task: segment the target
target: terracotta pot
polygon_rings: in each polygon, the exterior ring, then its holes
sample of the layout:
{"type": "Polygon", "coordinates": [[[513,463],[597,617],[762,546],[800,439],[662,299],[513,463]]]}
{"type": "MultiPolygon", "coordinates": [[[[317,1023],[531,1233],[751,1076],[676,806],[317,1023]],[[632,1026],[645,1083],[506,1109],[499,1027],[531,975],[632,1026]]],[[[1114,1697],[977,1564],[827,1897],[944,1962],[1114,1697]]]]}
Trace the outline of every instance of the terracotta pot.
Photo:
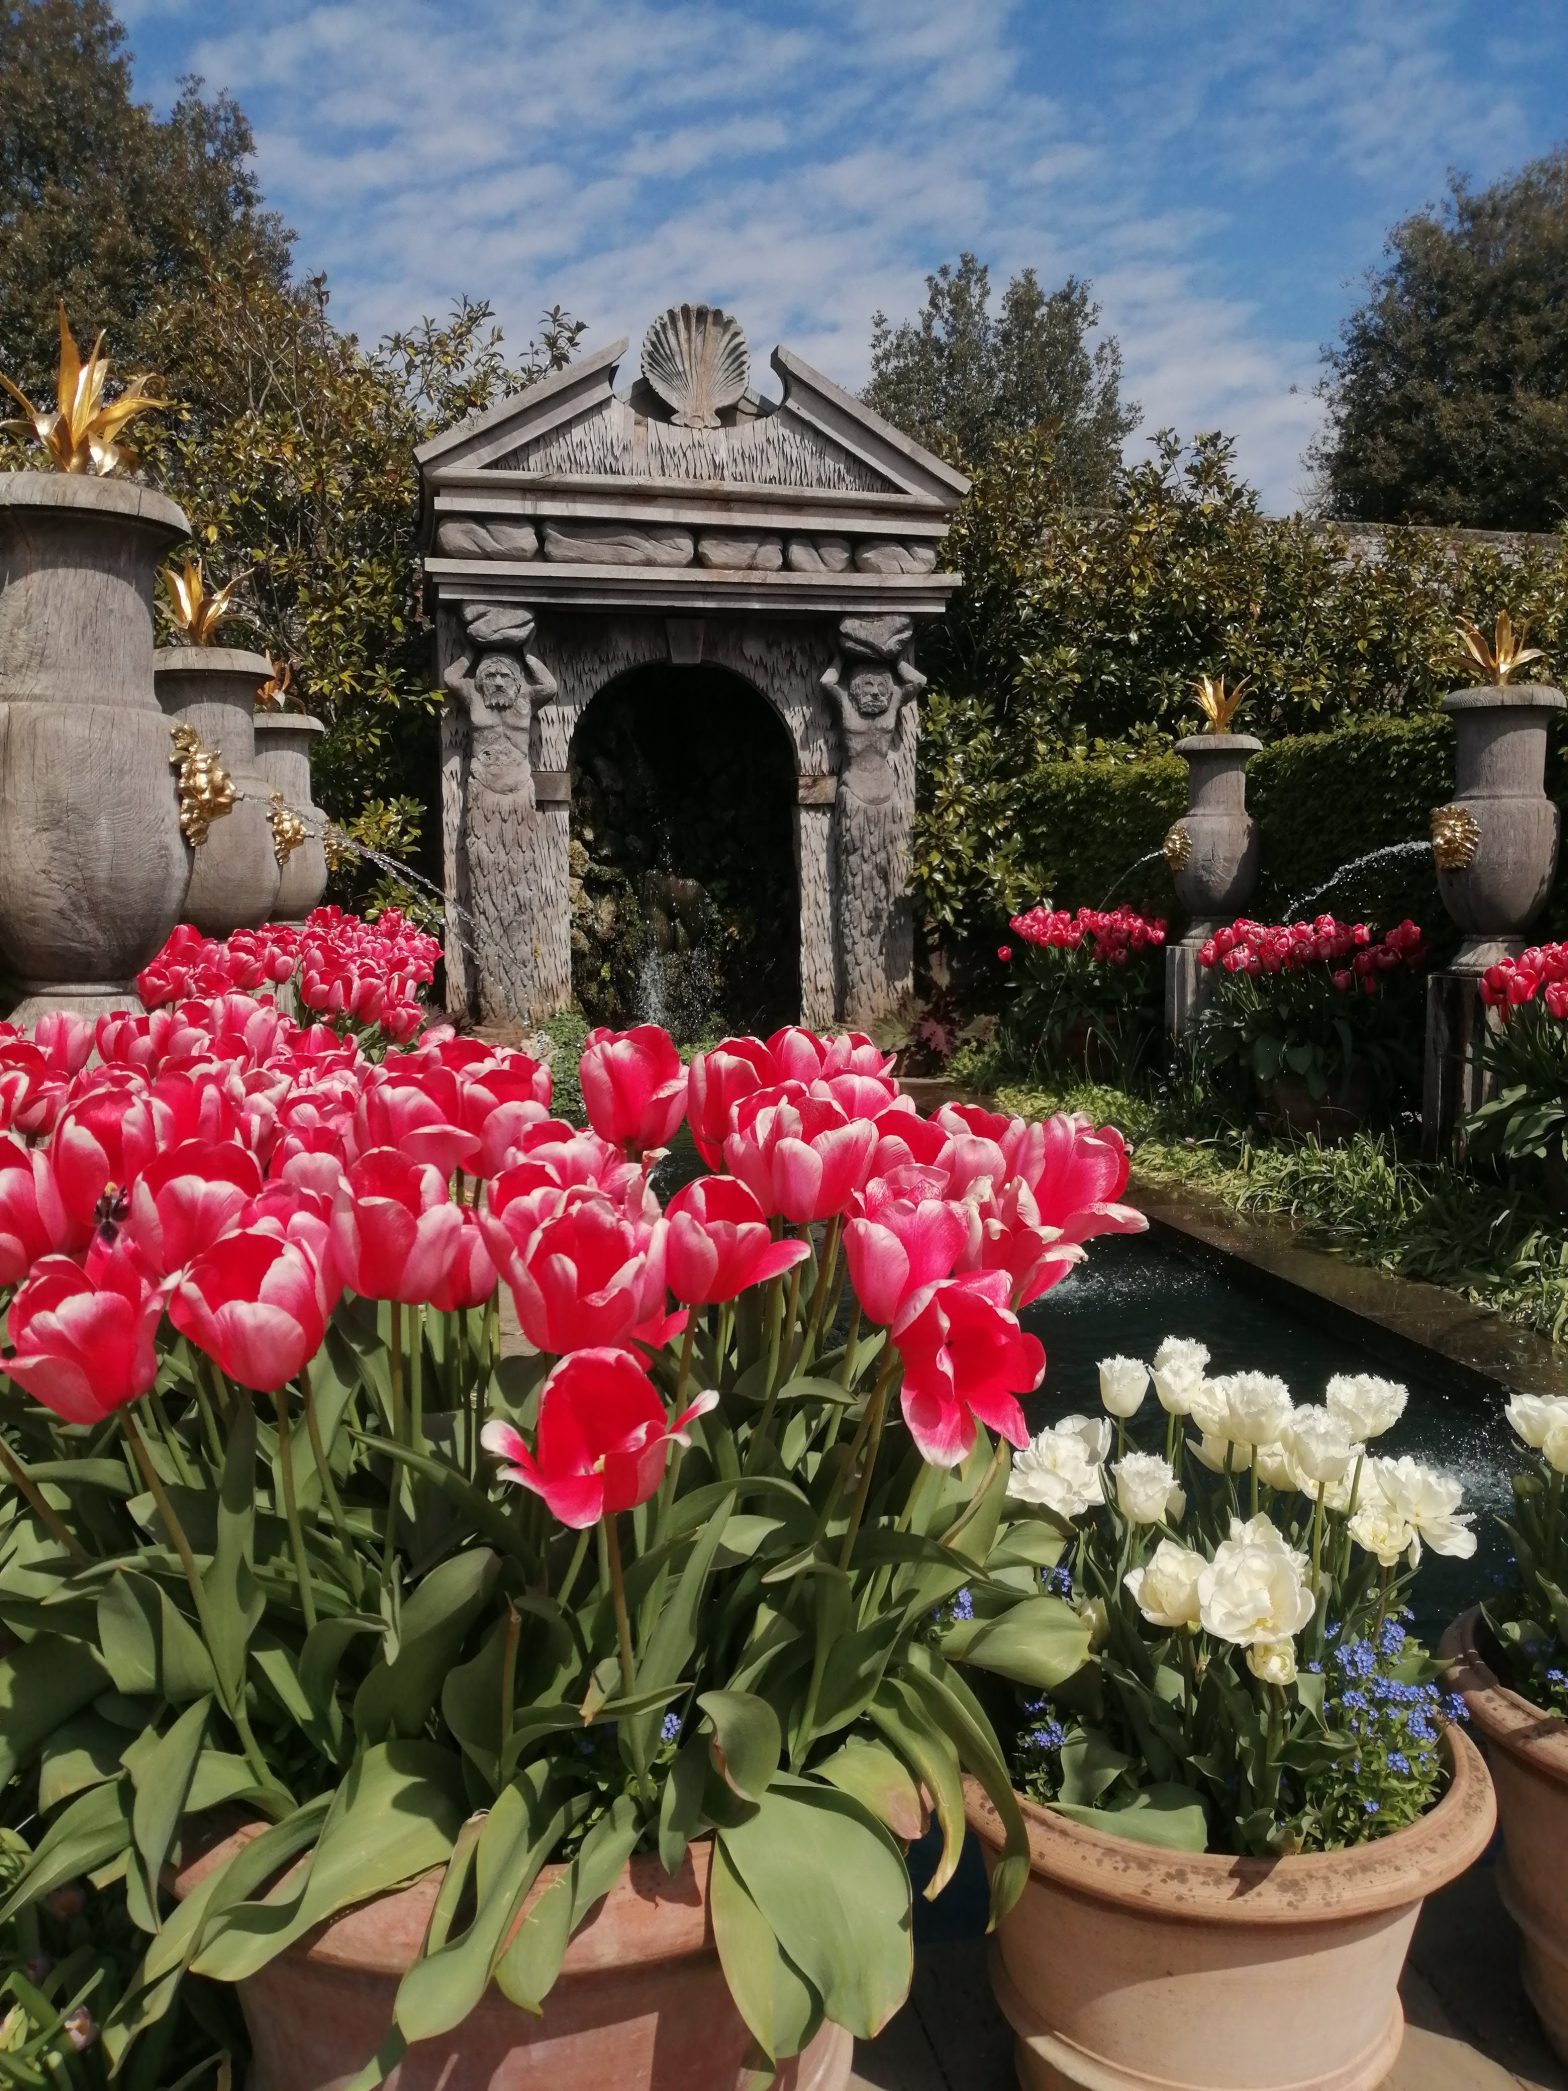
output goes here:
{"type": "MultiPolygon", "coordinates": [[[[998,2003],[1016,2033],[1018,2080],[1026,2091],[1306,2091],[1370,2091],[1388,2074],[1404,2035],[1397,1984],[1422,1900],[1466,1868],[1484,1850],[1496,1818],[1491,1790],[1480,1755],[1462,1734],[1449,1733],[1451,1782],[1436,1810],[1406,1830],[1353,1850],[1268,1861],[1175,1852],[1108,1836],[1020,1799],[1030,1841],[1030,1881],[991,1943],[991,1972],[998,2003]]],[[[991,1867],[1004,1842],[999,1818],[971,1781],[967,1813],[991,1867]]]]}
{"type": "Polygon", "coordinates": [[[231,809],[213,824],[205,840],[191,851],[192,866],[181,915],[206,935],[222,939],[235,929],[258,927],[272,917],[281,879],[271,823],[270,785],[257,767],[254,726],[256,689],[273,673],[267,657],[243,650],[204,646],[163,649],[154,655],[158,700],[170,721],[190,726],[205,745],[216,750],[234,785],[235,801],[231,809]]]}
{"type": "Polygon", "coordinates": [[[1323,1145],[1337,1144],[1364,1126],[1372,1107],[1375,1089],[1370,1073],[1364,1066],[1354,1066],[1337,1082],[1330,1085],[1323,1098],[1314,1097],[1304,1077],[1289,1073],[1280,1074],[1271,1084],[1259,1085],[1263,1117],[1269,1125],[1299,1138],[1315,1137],[1323,1145]]]}
{"type": "Polygon", "coordinates": [[[1498,1878],[1501,1899],[1522,1933],[1524,1985],[1556,2054],[1568,2061],[1568,1722],[1537,1707],[1502,1684],[1479,1653],[1480,1613],[1472,1608],[1450,1627],[1439,1648],[1451,1665],[1448,1682],[1464,1697],[1475,1732],[1484,1743],[1495,1788],[1504,1855],[1498,1878]]]}
{"type": "Polygon", "coordinates": [[[177,920],[191,864],[181,830],[169,727],[158,705],[153,682],[153,595],[158,564],[189,531],[188,520],[172,500],[134,481],[24,471],[0,476],[0,943],[25,996],[14,1017],[25,1024],[52,1007],[95,1015],[116,1007],[137,1008],[133,976],[155,955],[177,920]]]}
{"type": "MultiPolygon", "coordinates": [[[[1441,704],[1456,726],[1456,792],[1449,806],[1437,811],[1464,832],[1452,844],[1456,861],[1437,863],[1437,885],[1446,910],[1465,935],[1451,969],[1477,974],[1506,954],[1522,950],[1522,935],[1546,901],[1555,874],[1561,824],[1560,811],[1544,790],[1548,726],[1566,700],[1561,692],[1543,685],[1513,684],[1470,689],[1450,694],[1441,704]]],[[[1439,860],[1447,853],[1437,844],[1439,860]]]]}
{"type": "MultiPolygon", "coordinates": [[[[418,2043],[382,2080],[386,2091],[743,2091],[842,2091],[849,2078],[854,2042],[841,2028],[826,2024],[804,2053],[769,2076],[749,2069],[750,2036],[729,1997],[705,1903],[711,1847],[695,1844],[674,1881],[654,1856],[637,1857],[572,1941],[539,2019],[510,2004],[493,1985],[467,2020],[445,2038],[418,2043]]],[[[401,1891],[342,1913],[237,1986],[255,2057],[247,2091],[345,2091],[387,2033],[397,1981],[418,1955],[441,1878],[433,1872],[401,1891]]],[[[261,1828],[251,1824],[223,1840],[174,1877],[174,1892],[181,1897],[261,1828]]],[[[525,1914],[564,1869],[546,1867],[523,1909],[525,1914]]]]}
{"type": "Polygon", "coordinates": [[[312,743],[327,730],[322,721],[304,713],[259,714],[254,721],[257,766],[271,790],[281,791],[286,806],[301,816],[308,831],[306,841],[291,852],[282,867],[273,920],[299,925],[321,901],[327,887],[328,871],[323,842],[327,818],[312,801],[310,768],[312,743]]]}

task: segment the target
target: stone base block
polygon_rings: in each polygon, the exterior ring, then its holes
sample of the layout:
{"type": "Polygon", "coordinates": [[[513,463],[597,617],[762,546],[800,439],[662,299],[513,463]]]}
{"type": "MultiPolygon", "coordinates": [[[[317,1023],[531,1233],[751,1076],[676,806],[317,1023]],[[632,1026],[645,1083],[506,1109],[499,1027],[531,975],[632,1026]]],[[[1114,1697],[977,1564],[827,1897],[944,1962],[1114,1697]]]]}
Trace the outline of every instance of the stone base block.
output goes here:
{"type": "Polygon", "coordinates": [[[1448,970],[1428,977],[1422,1118],[1422,1150],[1428,1160],[1446,1159],[1462,1139],[1463,1120],[1495,1092],[1495,1079],[1481,1064],[1481,1049],[1488,1027],[1488,1014],[1480,995],[1478,974],[1448,970]]]}
{"type": "Polygon", "coordinates": [[[133,981],[120,985],[65,983],[59,985],[24,983],[25,995],[5,1021],[29,1028],[41,1017],[54,1011],[63,1011],[94,1021],[103,1016],[124,1012],[136,1015],[143,1014],[141,999],[133,981]]]}
{"type": "Polygon", "coordinates": [[[1178,1041],[1193,1033],[1212,992],[1212,976],[1199,964],[1198,953],[1203,938],[1166,946],[1165,954],[1165,1021],[1169,1036],[1178,1041]]]}

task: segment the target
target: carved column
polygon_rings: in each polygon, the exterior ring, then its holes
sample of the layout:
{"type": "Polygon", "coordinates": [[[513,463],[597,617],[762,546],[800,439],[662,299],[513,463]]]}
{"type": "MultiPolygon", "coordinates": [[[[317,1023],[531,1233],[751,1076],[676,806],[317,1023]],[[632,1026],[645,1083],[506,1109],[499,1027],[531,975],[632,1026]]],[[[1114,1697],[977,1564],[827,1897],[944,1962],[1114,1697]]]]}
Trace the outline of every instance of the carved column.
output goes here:
{"type": "Polygon", "coordinates": [[[833,845],[834,805],[839,785],[832,775],[810,775],[799,778],[795,820],[794,843],[799,910],[801,1022],[816,1030],[831,1031],[837,1019],[837,961],[835,934],[837,877],[833,845]]]}
{"type": "Polygon", "coordinates": [[[909,883],[915,794],[916,699],[926,684],[908,658],[913,627],[908,617],[847,617],[839,623],[839,655],[821,683],[839,718],[842,755],[833,844],[836,891],[838,1013],[842,1022],[862,1028],[887,1015],[912,992],[913,922],[909,883]]]}
{"type": "Polygon", "coordinates": [[[556,695],[555,679],[529,647],[534,633],[533,613],[520,606],[469,602],[461,608],[467,646],[444,669],[450,708],[443,726],[443,809],[447,860],[448,950],[453,1000],[488,1022],[531,1024],[557,1006],[554,915],[566,926],[565,861],[557,868],[551,833],[559,818],[553,810],[542,812],[535,793],[534,713],[556,695]]]}

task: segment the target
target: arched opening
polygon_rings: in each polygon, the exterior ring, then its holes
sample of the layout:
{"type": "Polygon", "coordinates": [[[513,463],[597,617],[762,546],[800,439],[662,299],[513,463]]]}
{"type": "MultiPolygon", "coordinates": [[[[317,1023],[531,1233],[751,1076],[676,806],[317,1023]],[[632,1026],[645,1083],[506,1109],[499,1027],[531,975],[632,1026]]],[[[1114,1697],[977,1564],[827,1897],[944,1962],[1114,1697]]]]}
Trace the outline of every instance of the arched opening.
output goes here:
{"type": "Polygon", "coordinates": [[[574,997],[592,1022],[616,1025],[653,1021],[686,1042],[736,1030],[765,1032],[799,1015],[798,897],[793,852],[796,762],[787,730],[765,698],[742,677],[722,668],[654,663],[616,678],[585,708],[570,749],[572,966],[574,997]]]}

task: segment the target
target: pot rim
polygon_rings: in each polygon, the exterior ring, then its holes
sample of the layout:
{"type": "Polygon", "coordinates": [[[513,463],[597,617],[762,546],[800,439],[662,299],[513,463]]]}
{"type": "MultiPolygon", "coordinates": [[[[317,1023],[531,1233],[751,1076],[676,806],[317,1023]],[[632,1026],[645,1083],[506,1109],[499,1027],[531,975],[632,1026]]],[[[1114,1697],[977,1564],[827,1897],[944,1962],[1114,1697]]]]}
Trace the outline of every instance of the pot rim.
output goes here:
{"type": "MultiPolygon", "coordinates": [[[[712,1856],[711,1839],[693,1839],[677,1875],[668,1876],[656,1851],[635,1853],[586,1921],[568,1939],[561,1976],[589,1975],[623,1966],[659,1965],[716,1951],[707,1893],[712,1856]],[[651,1923],[646,1938],[630,1938],[625,1923],[610,1923],[600,1939],[593,1935],[612,1903],[621,1917],[631,1903],[646,1904],[650,1918],[659,1913],[661,1936],[655,1944],[651,1923]]],[[[387,1912],[395,1907],[405,1935],[417,1941],[424,1935],[446,1869],[438,1865],[398,1887],[341,1909],[284,1951],[286,1955],[301,1955],[312,1964],[396,1980],[411,1966],[416,1955],[397,1950],[387,1939],[387,1912]]],[[[200,1842],[196,1855],[168,1873],[167,1883],[178,1900],[187,1897],[219,1866],[264,1832],[269,1824],[256,1820],[232,1822],[212,1824],[213,1842],[200,1842]]],[[[549,1888],[569,1872],[570,1861],[543,1866],[514,1922],[513,1935],[549,1888]]],[[[307,1853],[279,1870],[268,1893],[298,1877],[310,1861],[307,1853]]]]}
{"type": "MultiPolygon", "coordinates": [[[[1234,1926],[1296,1927],[1337,1924],[1413,1906],[1468,1868],[1489,1843],[1497,1816],[1492,1786],[1479,1752],[1462,1731],[1445,1726],[1442,1739],[1450,1763],[1451,1779],[1438,1805],[1414,1823],[1374,1842],[1337,1851],[1299,1854],[1274,1860],[1177,1851],[1114,1836],[1069,1819],[1016,1794],[1029,1837],[1031,1870],[1072,1894],[1168,1922],[1234,1926]]],[[[966,1779],[966,1814],[980,1840],[1000,1854],[1005,1839],[999,1815],[971,1776],[966,1779]]]]}
{"type": "Polygon", "coordinates": [[[291,712],[263,711],[257,713],[255,724],[258,732],[264,730],[274,732],[287,729],[310,734],[324,734],[327,729],[324,721],[309,713],[291,712]]]}
{"type": "Polygon", "coordinates": [[[1554,686],[1536,683],[1473,685],[1448,694],[1441,700],[1440,709],[1448,714],[1486,710],[1553,710],[1568,707],[1568,700],[1562,691],[1554,686]]]}
{"type": "Polygon", "coordinates": [[[88,510],[98,519],[109,514],[171,534],[174,540],[191,536],[191,525],[183,509],[168,495],[138,479],[28,469],[0,475],[0,511],[66,513],[88,510]]]}
{"type": "Polygon", "coordinates": [[[1568,1786],[1568,1721],[1534,1704],[1503,1683],[1488,1665],[1480,1649],[1478,1630],[1482,1607],[1475,1604],[1459,1616],[1446,1631],[1439,1645],[1439,1656],[1449,1663],[1447,1683],[1464,1697],[1473,1719],[1489,1741],[1528,1763],[1540,1775],[1568,1786]]]}
{"type": "Polygon", "coordinates": [[[259,673],[262,679],[269,678],[275,670],[269,656],[247,649],[187,644],[156,648],[154,655],[154,677],[194,675],[198,674],[244,676],[248,679],[259,673]]]}
{"type": "Polygon", "coordinates": [[[1190,760],[1194,754],[1252,752],[1258,751],[1264,746],[1259,737],[1249,734],[1215,733],[1201,732],[1183,738],[1175,743],[1174,752],[1190,760]]]}

